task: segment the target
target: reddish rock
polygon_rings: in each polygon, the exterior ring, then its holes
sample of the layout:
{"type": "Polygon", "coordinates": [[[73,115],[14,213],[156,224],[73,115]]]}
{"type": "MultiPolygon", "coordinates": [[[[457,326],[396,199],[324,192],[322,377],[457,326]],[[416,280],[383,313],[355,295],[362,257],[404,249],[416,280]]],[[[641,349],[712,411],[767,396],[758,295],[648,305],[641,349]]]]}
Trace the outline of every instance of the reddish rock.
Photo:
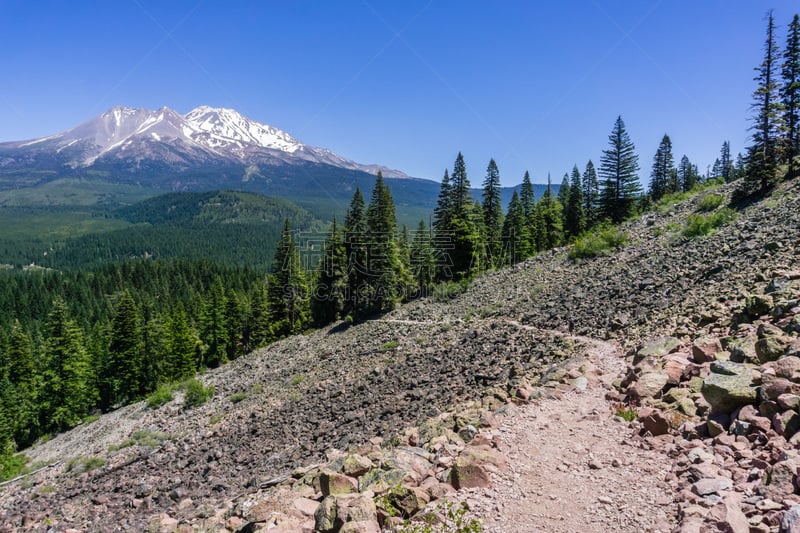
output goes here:
{"type": "Polygon", "coordinates": [[[665,435],[669,433],[670,427],[670,423],[661,411],[649,408],[640,408],[638,412],[638,421],[642,424],[644,432],[649,432],[654,436],[665,435]]]}
{"type": "Polygon", "coordinates": [[[717,354],[722,351],[722,346],[720,341],[717,337],[709,335],[705,335],[694,340],[692,347],[692,355],[696,363],[701,363],[709,362],[716,359],[717,354]]]}

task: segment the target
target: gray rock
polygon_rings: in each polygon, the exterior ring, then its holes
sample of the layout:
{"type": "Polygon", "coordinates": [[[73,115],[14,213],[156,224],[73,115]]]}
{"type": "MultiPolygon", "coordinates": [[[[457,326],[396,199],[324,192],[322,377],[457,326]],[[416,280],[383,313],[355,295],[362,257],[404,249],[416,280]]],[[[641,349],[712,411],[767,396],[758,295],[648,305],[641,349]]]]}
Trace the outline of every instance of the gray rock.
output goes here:
{"type": "Polygon", "coordinates": [[[729,375],[716,373],[711,373],[704,381],[701,391],[705,400],[712,406],[712,412],[730,412],[744,405],[755,403],[757,399],[757,390],[751,380],[749,373],[729,375]]]}
{"type": "Polygon", "coordinates": [[[719,494],[720,491],[728,490],[732,488],[732,483],[731,479],[718,477],[716,478],[708,478],[702,479],[692,484],[691,491],[700,496],[707,496],[713,494],[719,494]]]}
{"type": "Polygon", "coordinates": [[[637,400],[647,398],[653,398],[659,396],[662,391],[668,382],[669,376],[663,372],[650,372],[644,374],[635,382],[630,385],[626,391],[629,397],[637,400]]]}
{"type": "Polygon", "coordinates": [[[780,524],[780,533],[800,533],[800,505],[794,505],[787,511],[784,514],[780,524]]]}
{"type": "Polygon", "coordinates": [[[667,336],[656,339],[645,344],[637,351],[634,357],[634,364],[638,364],[642,360],[650,356],[655,356],[659,358],[662,358],[667,355],[675,352],[680,348],[682,344],[680,340],[674,337],[667,336]]]}

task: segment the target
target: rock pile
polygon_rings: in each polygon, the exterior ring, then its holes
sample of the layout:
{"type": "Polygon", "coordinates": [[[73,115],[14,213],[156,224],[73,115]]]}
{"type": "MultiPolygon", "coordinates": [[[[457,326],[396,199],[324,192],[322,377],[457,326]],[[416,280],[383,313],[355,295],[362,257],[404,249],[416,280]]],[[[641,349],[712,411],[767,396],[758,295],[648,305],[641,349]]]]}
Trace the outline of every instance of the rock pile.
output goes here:
{"type": "Polygon", "coordinates": [[[730,317],[729,336],[700,335],[685,343],[674,337],[664,337],[645,344],[634,354],[626,376],[618,384],[619,390],[612,398],[638,405],[638,421],[652,446],[662,449],[676,459],[671,482],[681,501],[681,532],[721,530],[739,532],[798,531],[800,511],[800,340],[800,270],[776,270],[762,285],[764,291],[746,295],[738,313],[730,317]]]}

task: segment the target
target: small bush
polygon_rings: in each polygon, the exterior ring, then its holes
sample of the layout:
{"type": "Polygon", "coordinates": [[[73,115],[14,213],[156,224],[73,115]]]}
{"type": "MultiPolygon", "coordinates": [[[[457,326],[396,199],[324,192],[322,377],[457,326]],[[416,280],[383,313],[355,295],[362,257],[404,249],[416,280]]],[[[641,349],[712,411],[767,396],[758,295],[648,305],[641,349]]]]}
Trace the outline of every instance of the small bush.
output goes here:
{"type": "Polygon", "coordinates": [[[698,209],[703,212],[707,212],[712,211],[718,207],[723,203],[725,199],[723,196],[714,194],[708,194],[701,200],[698,209]]]}
{"type": "Polygon", "coordinates": [[[304,381],[305,377],[301,374],[300,374],[293,376],[290,381],[290,385],[292,386],[296,386],[300,384],[304,381]]]}
{"type": "Polygon", "coordinates": [[[89,472],[105,465],[106,462],[104,458],[93,456],[87,457],[77,457],[70,460],[66,466],[66,471],[78,474],[89,472]]]}
{"type": "Polygon", "coordinates": [[[381,351],[388,351],[396,349],[398,346],[398,342],[395,340],[394,340],[386,342],[380,348],[381,351]]]}
{"type": "Polygon", "coordinates": [[[137,445],[151,448],[155,448],[161,445],[168,437],[166,434],[144,430],[132,432],[131,437],[118,444],[112,445],[108,448],[109,452],[112,452],[137,445]]]}
{"type": "Polygon", "coordinates": [[[463,293],[469,288],[470,282],[469,280],[463,280],[458,282],[450,281],[441,282],[433,287],[433,299],[440,302],[445,302],[453,299],[463,293]]]}
{"type": "Polygon", "coordinates": [[[696,214],[692,214],[687,217],[687,222],[683,232],[684,237],[691,238],[708,235],[714,230],[723,225],[731,221],[735,218],[735,211],[729,208],[724,208],[708,215],[696,214]]]}
{"type": "Polygon", "coordinates": [[[157,388],[147,399],[147,405],[154,410],[159,408],[173,399],[173,386],[166,384],[160,384],[157,388]]]}
{"type": "Polygon", "coordinates": [[[461,502],[458,506],[446,501],[442,504],[436,506],[442,521],[435,524],[435,519],[433,515],[427,515],[427,523],[423,523],[407,520],[404,523],[400,528],[396,530],[399,533],[481,533],[483,530],[483,526],[480,520],[468,517],[468,508],[466,502],[461,502]]]}
{"type": "Polygon", "coordinates": [[[206,387],[199,381],[195,379],[192,379],[186,382],[186,387],[184,401],[184,408],[193,408],[201,405],[213,397],[216,391],[212,385],[206,387]]]}
{"type": "Polygon", "coordinates": [[[233,394],[229,397],[229,398],[231,402],[235,404],[240,402],[247,398],[247,393],[242,392],[238,392],[233,394]]]}
{"type": "Polygon", "coordinates": [[[28,458],[22,454],[4,453],[0,455],[0,481],[11,479],[24,472],[28,458]]]}
{"type": "Polygon", "coordinates": [[[597,230],[579,237],[572,246],[569,252],[569,257],[573,259],[594,257],[609,253],[610,250],[622,247],[627,241],[627,235],[619,229],[614,227],[604,227],[597,230]]]}

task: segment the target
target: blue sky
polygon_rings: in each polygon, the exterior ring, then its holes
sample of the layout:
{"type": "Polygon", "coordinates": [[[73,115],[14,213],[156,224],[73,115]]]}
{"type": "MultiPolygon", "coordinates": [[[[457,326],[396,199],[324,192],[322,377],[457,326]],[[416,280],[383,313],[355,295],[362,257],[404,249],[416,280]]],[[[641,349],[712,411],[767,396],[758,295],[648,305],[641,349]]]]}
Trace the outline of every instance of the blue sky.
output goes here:
{"type": "Polygon", "coordinates": [[[673,0],[446,1],[442,0],[220,1],[116,0],[112,1],[0,0],[0,48],[3,52],[0,92],[0,141],[28,139],[66,130],[116,105],[151,108],[167,106],[184,113],[201,104],[235,108],[248,117],[284,129],[307,144],[323,146],[361,163],[381,163],[419,177],[438,179],[462,150],[473,186],[481,183],[490,157],[498,161],[503,185],[517,184],[528,169],[536,182],[544,182],[549,171],[557,183],[576,162],[581,170],[590,157],[597,163],[617,115],[622,115],[639,154],[642,182],[647,182],[654,152],[664,132],[671,136],[676,159],[685,154],[704,171],[714,160],[723,141],[730,140],[734,154],[746,146],[755,66],[761,61],[766,10],[773,7],[782,46],[785,26],[800,8],[795,1],[673,0]]]}

